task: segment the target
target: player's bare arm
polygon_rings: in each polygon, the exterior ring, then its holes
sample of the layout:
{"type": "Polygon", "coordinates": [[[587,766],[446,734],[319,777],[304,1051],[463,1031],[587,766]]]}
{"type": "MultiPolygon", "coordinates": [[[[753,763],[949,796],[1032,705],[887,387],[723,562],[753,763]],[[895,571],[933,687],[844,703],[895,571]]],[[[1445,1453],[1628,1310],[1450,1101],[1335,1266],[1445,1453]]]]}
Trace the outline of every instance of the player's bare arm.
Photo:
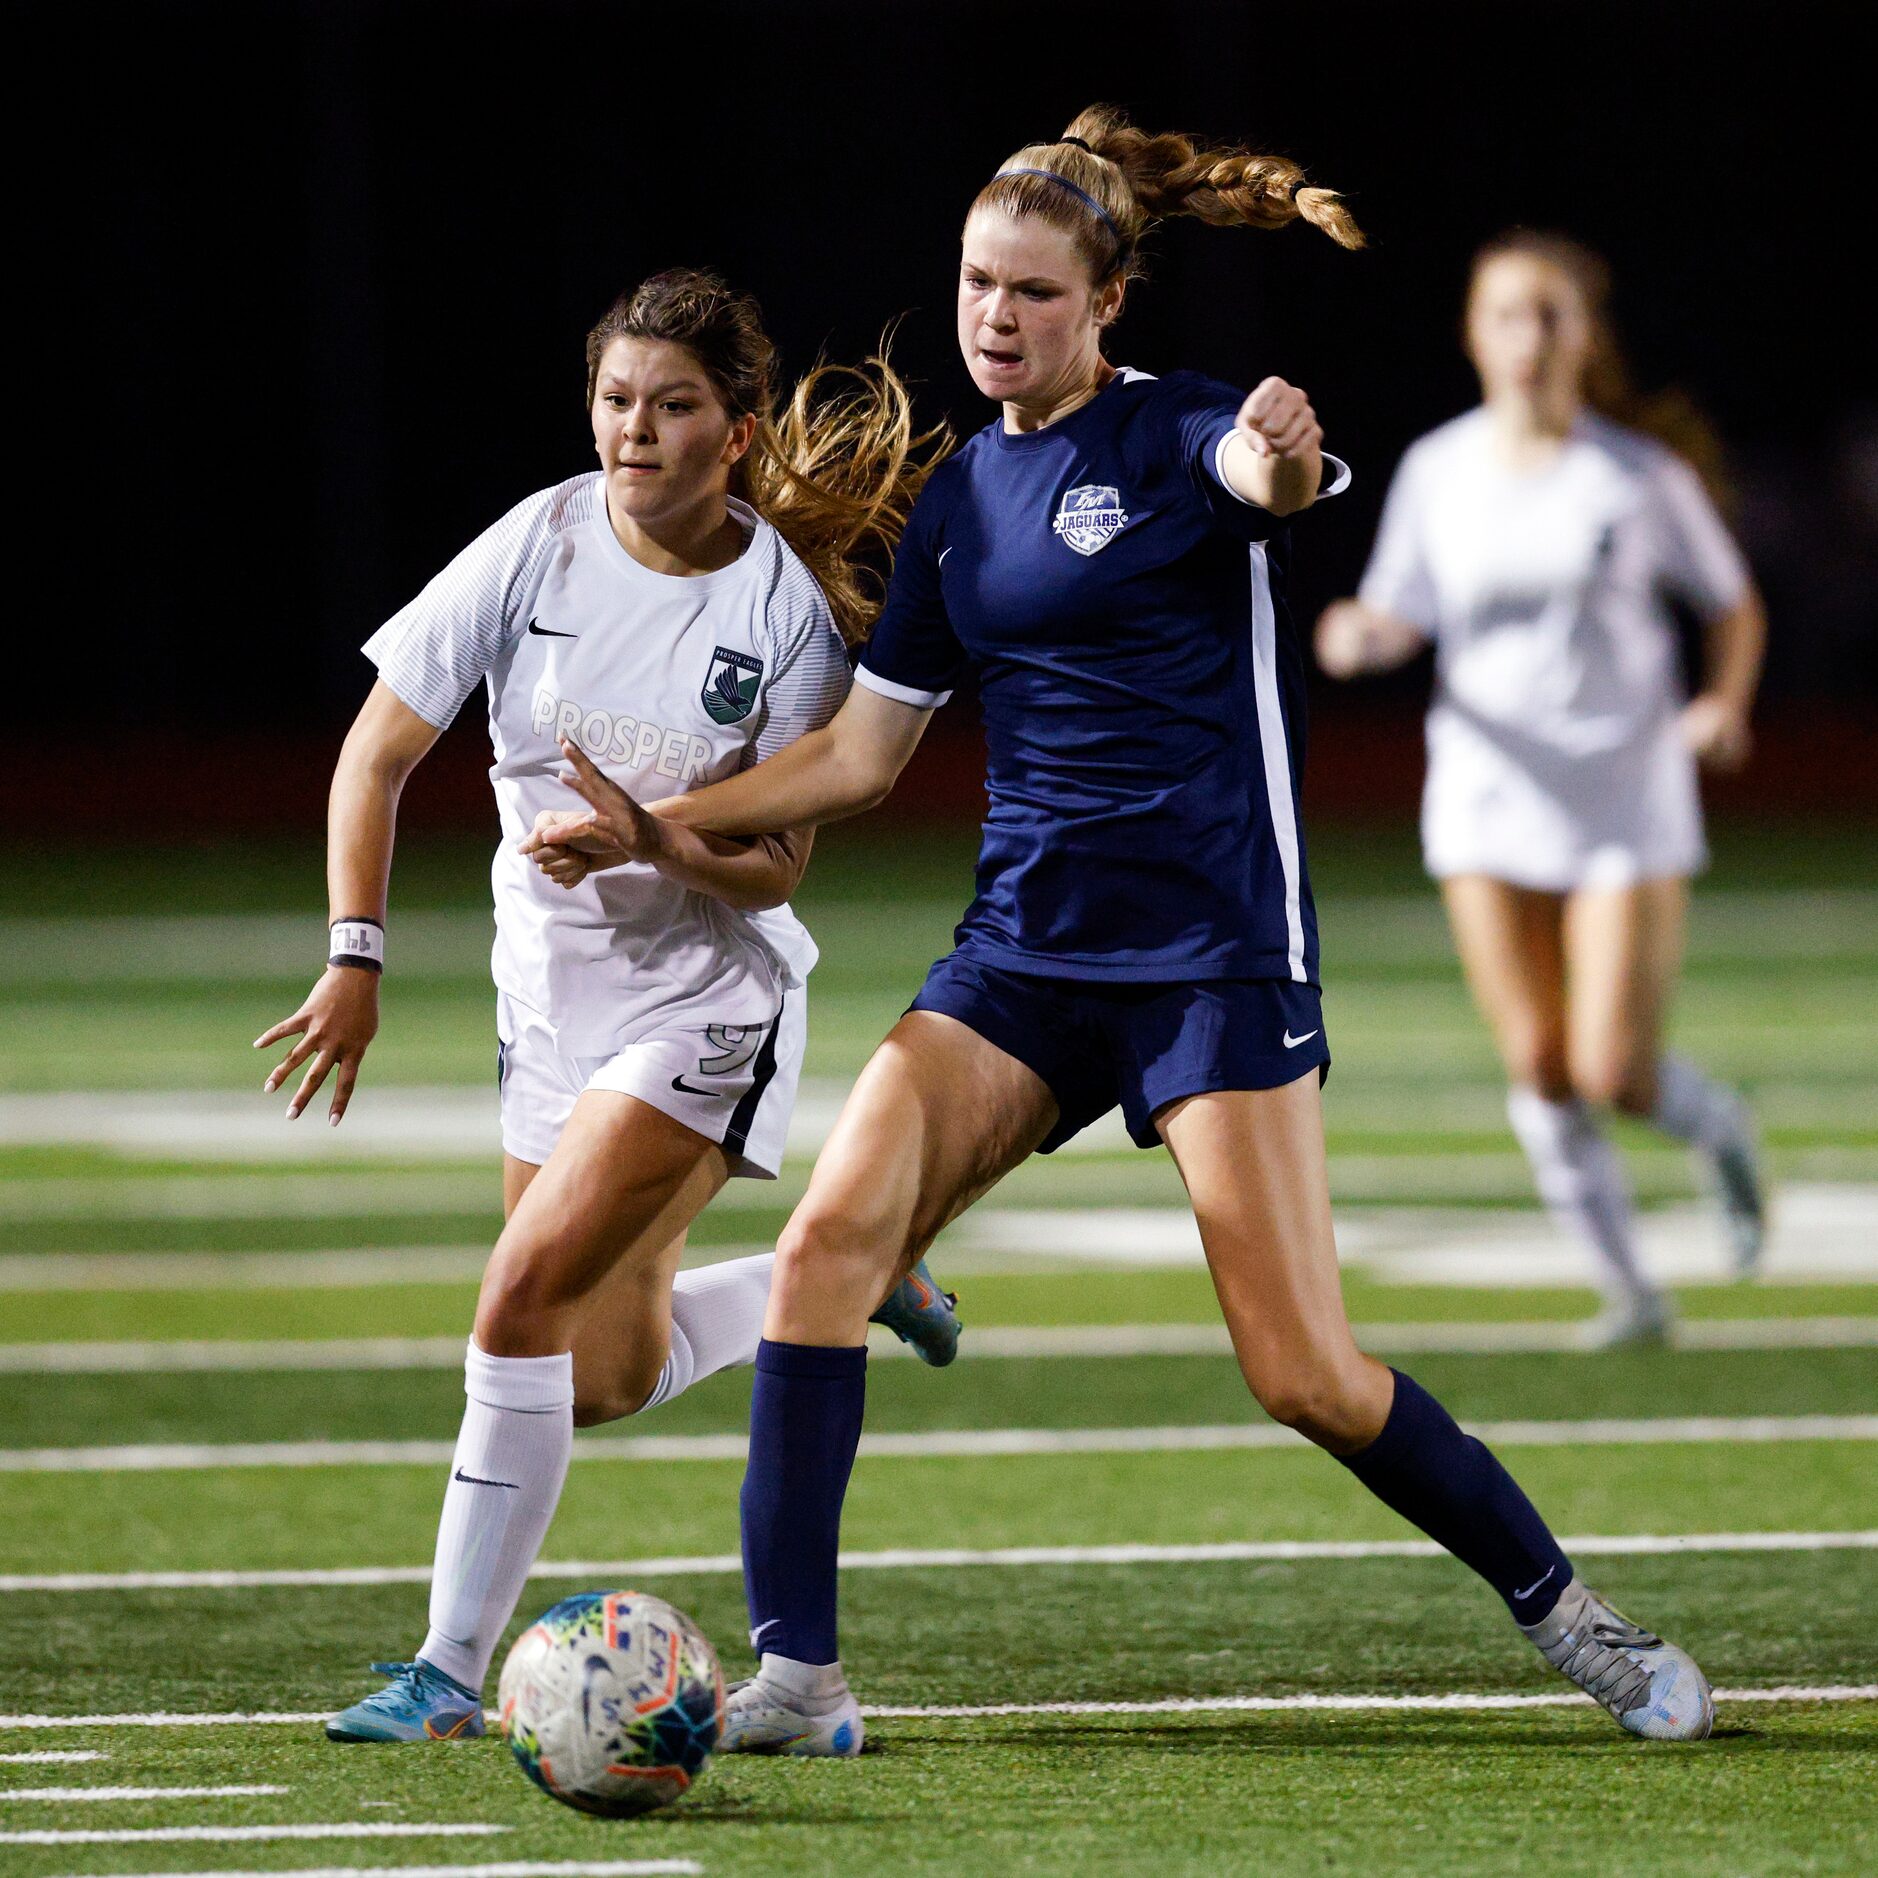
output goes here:
{"type": "Polygon", "coordinates": [[[829,724],[804,737],[753,768],[722,782],[650,805],[655,818],[691,830],[708,830],[720,836],[747,836],[785,828],[806,828],[856,815],[885,800],[917,746],[932,712],[856,685],[829,724]]]}
{"type": "Polygon", "coordinates": [[[1266,378],[1249,394],[1238,412],[1234,435],[1223,454],[1221,467],[1227,483],[1242,499],[1283,517],[1305,510],[1316,500],[1321,485],[1323,432],[1306,393],[1276,376],[1266,378]]]}
{"type": "Polygon", "coordinates": [[[1685,741],[1703,767],[1727,773],[1743,767],[1751,751],[1750,713],[1764,658],[1767,629],[1765,610],[1758,592],[1751,585],[1740,603],[1710,620],[1705,634],[1706,676],[1702,690],[1683,708],[1681,726],[1685,741]]]}
{"type": "Polygon", "coordinates": [[[649,864],[677,884],[750,912],[785,904],[798,886],[812,846],[812,828],[798,828],[734,839],[688,828],[653,814],[604,775],[575,743],[563,738],[561,748],[573,769],[568,785],[590,805],[586,812],[559,819],[548,811],[521,845],[551,878],[571,887],[588,872],[638,861],[649,864]]]}
{"type": "MultiPolygon", "coordinates": [[[[329,797],[328,824],[329,921],[370,920],[382,928],[385,918],[397,803],[406,779],[440,734],[380,681],[375,683],[343,746],[329,797]]],[[[298,1039],[263,1084],[270,1095],[304,1064],[308,1068],[286,1111],[295,1120],[331,1073],[335,1078],[328,1119],[336,1127],[348,1106],[365,1052],[379,1024],[379,971],[362,964],[329,965],[296,1012],[256,1038],[254,1048],[263,1050],[288,1037],[298,1039]]]]}

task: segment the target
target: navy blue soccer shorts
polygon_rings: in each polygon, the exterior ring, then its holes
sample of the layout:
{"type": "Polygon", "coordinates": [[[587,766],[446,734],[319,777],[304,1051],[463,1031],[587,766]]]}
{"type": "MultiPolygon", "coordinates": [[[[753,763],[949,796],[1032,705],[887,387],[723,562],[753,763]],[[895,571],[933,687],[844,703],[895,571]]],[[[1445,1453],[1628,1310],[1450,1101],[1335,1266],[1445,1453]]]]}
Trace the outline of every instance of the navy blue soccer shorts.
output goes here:
{"type": "Polygon", "coordinates": [[[1144,1149],[1161,1145],[1153,1117],[1174,1102],[1200,1093],[1282,1087],[1313,1069],[1326,1076],[1330,1061],[1318,988],[1289,980],[1223,979],[1172,984],[1074,980],[1013,972],[954,952],[936,962],[909,1010],[935,1012],[955,1019],[1034,1071],[1050,1087],[1062,1113],[1038,1151],[1049,1153],[1120,1103],[1132,1141],[1144,1149]]]}

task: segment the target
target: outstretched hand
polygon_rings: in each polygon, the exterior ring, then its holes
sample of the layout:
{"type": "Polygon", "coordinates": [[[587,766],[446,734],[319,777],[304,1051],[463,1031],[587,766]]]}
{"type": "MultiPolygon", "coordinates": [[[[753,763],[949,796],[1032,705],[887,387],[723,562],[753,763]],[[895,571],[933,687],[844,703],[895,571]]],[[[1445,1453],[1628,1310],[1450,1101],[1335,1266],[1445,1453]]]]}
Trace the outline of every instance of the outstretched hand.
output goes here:
{"type": "Polygon", "coordinates": [[[286,1112],[289,1120],[297,1119],[329,1074],[336,1074],[328,1121],[337,1127],[347,1109],[358,1075],[361,1061],[379,1026],[379,974],[355,966],[330,966],[297,1011],[256,1037],[253,1048],[266,1049],[290,1036],[298,1039],[264,1082],[264,1093],[272,1094],[302,1065],[312,1060],[286,1112]]]}
{"type": "Polygon", "coordinates": [[[665,851],[666,837],[658,821],[599,770],[577,745],[565,738],[559,743],[574,772],[564,780],[590,804],[586,811],[543,811],[519,848],[550,878],[565,887],[575,886],[591,872],[635,861],[654,861],[665,851]]]}

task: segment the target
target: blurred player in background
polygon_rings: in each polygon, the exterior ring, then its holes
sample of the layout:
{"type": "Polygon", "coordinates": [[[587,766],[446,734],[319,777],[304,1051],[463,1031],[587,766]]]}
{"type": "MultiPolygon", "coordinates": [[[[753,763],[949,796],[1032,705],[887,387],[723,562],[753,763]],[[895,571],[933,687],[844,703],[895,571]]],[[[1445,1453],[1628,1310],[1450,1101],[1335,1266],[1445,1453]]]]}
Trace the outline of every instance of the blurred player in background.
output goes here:
{"type": "MultiPolygon", "coordinates": [[[[1195,374],[1117,370],[1102,355],[1153,218],[1186,213],[1216,224],[1273,228],[1304,218],[1351,248],[1362,240],[1345,207],[1286,160],[1148,134],[1098,108],[1008,159],[971,205],[957,290],[958,336],[970,374],[1001,414],[927,482],[897,553],[891,591],[846,703],[830,724],[744,774],[661,807],[677,822],[731,836],[821,823],[880,801],[968,664],[979,670],[991,793],[974,902],[913,1004],[864,1069],[784,1235],[757,1369],[742,1510],[746,1584],[759,1676],[732,1693],[724,1744],[734,1750],[844,1756],[860,1751],[864,1722],[838,1659],[836,1566],[841,1510],[863,1418],[866,1310],[948,1223],[1033,1152],[1051,1150],[1119,1103],[1138,1146],[1167,1145],[1186,1184],[1243,1374],[1262,1406],[1338,1458],[1368,1488],[1482,1575],[1546,1657],[1638,1734],[1689,1737],[1709,1730],[1708,1685],[1687,1655],[1625,1621],[1583,1587],[1538,1513],[1493,1455],[1414,1382],[1359,1352],[1344,1311],[1329,1199],[1318,1082],[1328,1065],[1312,906],[1297,823],[1302,657],[1285,609],[1286,517],[1319,497],[1322,433],[1303,392],[1269,376],[1248,395],[1195,374]]],[[[603,838],[635,813],[624,797],[597,817],[603,838]]]]}
{"type": "MultiPolygon", "coordinates": [[[[812,941],[786,905],[808,860],[812,830],[727,840],[636,817],[642,839],[632,865],[517,851],[534,824],[572,807],[563,756],[618,779],[617,802],[667,795],[743,770],[829,720],[849,689],[843,633],[859,634],[877,611],[852,556],[891,549],[926,470],[905,390],[883,358],[828,397],[829,367],[804,380],[780,426],[771,420],[774,355],[754,300],[707,274],[678,269],[618,299],[587,339],[588,399],[600,468],[529,498],[472,543],[365,646],[380,673],[338,763],[330,807],[331,964],[301,1009],[257,1041],[301,1037],[266,1081],[269,1092],[311,1060],[288,1113],[297,1117],[330,1070],[338,1124],[375,1031],[396,805],[403,782],[474,689],[486,681],[502,837],[493,866],[505,1223],[484,1278],[466,1364],[467,1407],[441,1514],[427,1636],[414,1662],[377,1666],[392,1682],[327,1724],[334,1740],[407,1741],[482,1733],[482,1681],[560,1497],[574,1429],[666,1402],[703,1377],[756,1355],[774,1255],[677,1272],[689,1224],[729,1177],[774,1178],[781,1165],[803,1050],[812,941]]],[[[951,1307],[919,1271],[872,1304],[930,1363],[950,1360],[958,1335],[951,1307]]]]}
{"type": "Polygon", "coordinates": [[[1327,608],[1316,631],[1318,662],[1337,678],[1392,668],[1434,642],[1437,666],[1421,824],[1427,868],[1440,881],[1463,967],[1508,1071],[1508,1115],[1553,1217],[1595,1251],[1607,1305],[1589,1334],[1598,1346],[1663,1336],[1670,1306],[1636,1260],[1631,1203],[1620,1156],[1599,1128],[1596,1110],[1614,1107],[1693,1145],[1721,1195],[1735,1270],[1749,1272],[1762,1249],[1764,1210],[1750,1120],[1739,1098],[1661,1042],[1682,955],[1688,880],[1706,861],[1695,765],[1734,770],[1744,762],[1766,630],[1760,601],[1742,559],[1688,455],[1713,460],[1703,428],[1671,402],[1647,407],[1632,393],[1608,316],[1606,268],[1590,251],[1561,236],[1518,232],[1489,245],[1474,262],[1465,328],[1484,401],[1414,444],[1397,471],[1359,596],[1327,608]],[[1706,629],[1706,675],[1698,696],[1683,702],[1672,600],[1693,608],[1706,629]]]}

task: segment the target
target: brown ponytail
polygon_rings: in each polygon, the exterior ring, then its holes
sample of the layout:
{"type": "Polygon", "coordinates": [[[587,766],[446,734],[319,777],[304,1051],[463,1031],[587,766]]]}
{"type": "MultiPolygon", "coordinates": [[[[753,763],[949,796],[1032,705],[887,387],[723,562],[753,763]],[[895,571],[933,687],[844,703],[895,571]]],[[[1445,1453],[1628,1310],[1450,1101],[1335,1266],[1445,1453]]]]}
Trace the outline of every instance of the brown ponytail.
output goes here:
{"type": "Polygon", "coordinates": [[[1727,508],[1731,502],[1721,441],[1708,419],[1688,396],[1674,387],[1645,395],[1637,387],[1610,311],[1612,283],[1609,266],[1598,253],[1569,236],[1549,231],[1514,229],[1491,240],[1476,253],[1470,271],[1470,299],[1473,285],[1488,262],[1503,256],[1525,256],[1558,268],[1572,282],[1585,310],[1593,334],[1580,390],[1587,407],[1612,421],[1655,438],[1694,467],[1717,504],[1727,508]]]}
{"type": "Polygon", "coordinates": [[[1058,142],[1027,145],[1012,155],[976,198],[971,208],[997,207],[1014,216],[1035,216],[1072,234],[1096,283],[1140,275],[1140,242],[1155,221],[1181,214],[1215,225],[1276,228],[1302,218],[1347,249],[1362,248],[1365,238],[1336,191],[1305,185],[1303,171],[1287,158],[1198,143],[1181,133],[1149,133],[1134,126],[1114,107],[1097,105],[1080,112],[1058,142]]]}
{"type": "Polygon", "coordinates": [[[821,586],[842,636],[851,645],[863,641],[880,611],[891,557],[919,489],[953,443],[948,427],[915,431],[910,393],[887,359],[888,345],[858,366],[819,364],[797,384],[780,420],[773,415],[776,352],[764,329],[758,302],[706,270],[680,268],[657,274],[617,300],[587,336],[588,402],[591,407],[603,352],[619,336],[669,341],[686,347],[706,373],[732,417],[756,417],[755,441],[732,472],[731,490],[771,523],[821,586]]]}

